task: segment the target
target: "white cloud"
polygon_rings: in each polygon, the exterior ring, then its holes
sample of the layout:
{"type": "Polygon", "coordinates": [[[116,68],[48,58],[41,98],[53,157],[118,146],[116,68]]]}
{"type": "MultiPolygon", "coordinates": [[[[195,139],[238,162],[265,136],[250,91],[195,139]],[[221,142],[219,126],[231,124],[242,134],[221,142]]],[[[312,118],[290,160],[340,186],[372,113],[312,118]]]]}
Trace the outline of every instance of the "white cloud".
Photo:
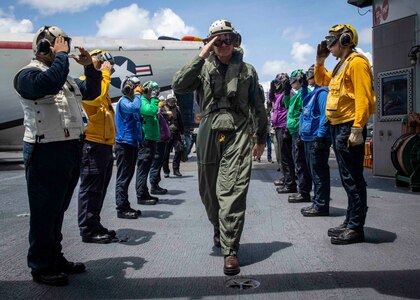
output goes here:
{"type": "Polygon", "coordinates": [[[31,21],[27,19],[18,20],[14,17],[13,13],[14,7],[9,7],[9,12],[4,12],[1,8],[0,11],[0,32],[5,33],[27,33],[32,32],[33,28],[33,25],[31,21]]]}
{"type": "Polygon", "coordinates": [[[372,29],[370,28],[364,28],[358,32],[359,45],[360,44],[365,44],[369,45],[372,44],[372,29]]]}
{"type": "Polygon", "coordinates": [[[49,15],[62,12],[71,12],[71,13],[83,11],[88,9],[89,7],[97,5],[105,5],[111,2],[113,0],[19,0],[18,3],[27,5],[37,10],[44,15],[49,15]]]}
{"type": "Polygon", "coordinates": [[[366,56],[366,59],[367,57],[369,61],[371,66],[373,66],[373,58],[371,53],[369,52],[364,52],[363,49],[359,48],[356,48],[357,52],[366,56]]]}
{"type": "Polygon", "coordinates": [[[197,33],[196,29],[186,25],[182,19],[169,8],[159,10],[150,17],[150,12],[140,7],[136,4],[131,4],[130,6],[114,10],[107,12],[97,24],[98,28],[97,36],[120,38],[130,38],[155,39],[159,36],[170,36],[179,38],[186,35],[193,35],[197,33]],[[115,26],[117,19],[118,21],[118,26],[115,26]]]}
{"type": "Polygon", "coordinates": [[[292,46],[292,49],[290,53],[294,60],[300,63],[302,63],[306,61],[307,60],[307,56],[312,55],[313,55],[313,60],[315,56],[315,49],[308,44],[302,44],[298,42],[294,42],[292,46]]]}
{"type": "Polygon", "coordinates": [[[151,20],[152,26],[158,35],[167,35],[171,36],[180,35],[186,35],[196,30],[193,27],[187,26],[181,18],[170,9],[166,8],[154,13],[153,17],[151,20]]]}
{"type": "Polygon", "coordinates": [[[289,41],[299,41],[309,37],[308,30],[306,29],[302,26],[297,26],[299,27],[289,27],[285,28],[282,32],[282,38],[283,38],[289,41]]]}
{"type": "Polygon", "coordinates": [[[311,65],[312,65],[315,59],[315,49],[306,43],[302,44],[298,42],[294,42],[292,46],[291,52],[290,52],[292,59],[288,61],[284,60],[274,60],[266,61],[263,65],[262,70],[262,74],[271,76],[271,78],[274,78],[276,74],[284,72],[289,74],[293,71],[297,69],[302,69],[306,70],[311,65]]]}
{"type": "Polygon", "coordinates": [[[286,73],[290,74],[293,71],[297,69],[302,69],[302,67],[305,71],[311,64],[302,64],[296,61],[274,60],[270,61],[266,61],[263,65],[262,70],[262,74],[264,75],[268,75],[271,77],[270,78],[274,79],[275,75],[279,73],[286,73]]]}

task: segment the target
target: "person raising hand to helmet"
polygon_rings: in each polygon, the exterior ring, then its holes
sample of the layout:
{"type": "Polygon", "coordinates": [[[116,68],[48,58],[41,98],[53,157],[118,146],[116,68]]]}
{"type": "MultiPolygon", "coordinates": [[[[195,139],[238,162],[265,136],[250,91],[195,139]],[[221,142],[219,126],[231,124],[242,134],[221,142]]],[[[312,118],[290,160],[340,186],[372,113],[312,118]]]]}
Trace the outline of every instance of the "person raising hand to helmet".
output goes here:
{"type": "Polygon", "coordinates": [[[252,160],[250,153],[251,142],[249,132],[250,112],[253,116],[256,123],[257,144],[254,146],[252,155],[259,159],[264,151],[267,128],[267,120],[263,92],[259,87],[258,76],[253,66],[243,62],[243,51],[240,47],[238,36],[231,22],[224,20],[217,20],[210,25],[208,37],[199,55],[175,74],[172,85],[173,91],[178,94],[183,94],[196,91],[202,115],[196,143],[199,180],[199,191],[209,219],[213,226],[214,231],[213,242],[216,247],[220,247],[225,258],[223,270],[226,275],[237,275],[240,271],[237,253],[239,249],[239,244],[244,225],[246,199],[250,178],[252,160]]]}
{"type": "Polygon", "coordinates": [[[111,99],[108,93],[111,81],[111,75],[113,60],[112,55],[106,51],[97,49],[90,52],[89,54],[96,69],[102,72],[101,92],[99,96],[92,101],[83,101],[83,106],[89,118],[89,122],[86,131],[86,137],[83,146],[81,166],[80,182],[78,202],[78,221],[80,233],[83,242],[88,243],[106,244],[111,242],[115,236],[115,230],[109,230],[102,225],[100,215],[108,186],[111,178],[114,159],[113,156],[113,145],[115,144],[116,128],[114,118],[114,112],[111,99]]]}
{"type": "Polygon", "coordinates": [[[160,91],[160,89],[157,83],[153,81],[148,81],[143,84],[143,93],[141,97],[142,103],[140,109],[140,113],[144,121],[142,125],[142,129],[144,133],[144,139],[139,148],[137,162],[136,185],[137,203],[144,205],[154,205],[158,202],[158,198],[150,195],[147,184],[147,180],[155,155],[158,141],[160,141],[160,128],[158,116],[159,102],[158,98],[160,91]]]}
{"type": "Polygon", "coordinates": [[[328,37],[318,45],[315,69],[314,71],[316,84],[320,86],[329,86],[329,91],[326,106],[326,118],[330,125],[333,145],[339,168],[341,179],[348,196],[348,207],[345,221],[340,226],[329,229],[328,234],[331,238],[331,244],[350,244],[364,241],[364,233],[363,229],[366,217],[367,207],[366,183],[363,175],[364,145],[366,137],[366,124],[370,115],[373,114],[375,104],[372,84],[373,78],[370,64],[366,57],[354,50],[358,43],[358,36],[356,30],[349,24],[339,24],[330,28],[328,37]],[[323,65],[330,52],[339,61],[333,70],[328,73],[323,65]]]}
{"type": "Polygon", "coordinates": [[[116,194],[116,203],[117,217],[125,219],[136,219],[141,215],[141,211],[131,208],[128,190],[135,171],[139,147],[143,141],[142,123],[143,121],[140,114],[141,100],[141,95],[143,88],[138,77],[133,75],[124,79],[121,85],[121,91],[123,95],[119,100],[116,106],[115,113],[115,120],[117,132],[115,150],[117,168],[115,194],[116,194]]]}
{"type": "Polygon", "coordinates": [[[71,38],[57,26],[44,26],[35,33],[32,46],[35,58],[17,73],[14,79],[14,88],[19,95],[24,113],[24,137],[23,152],[30,212],[29,248],[27,259],[34,281],[49,285],[67,285],[69,274],[85,272],[85,264],[67,261],[62,252],[62,235],[61,231],[65,212],[69,205],[80,175],[80,150],[85,132],[85,116],[82,106],[82,100],[93,100],[100,95],[101,72],[94,68],[91,58],[85,48],[79,47],[80,54],[75,58],[78,63],[84,66],[85,81],[80,81],[69,76],[69,55],[71,38]]]}

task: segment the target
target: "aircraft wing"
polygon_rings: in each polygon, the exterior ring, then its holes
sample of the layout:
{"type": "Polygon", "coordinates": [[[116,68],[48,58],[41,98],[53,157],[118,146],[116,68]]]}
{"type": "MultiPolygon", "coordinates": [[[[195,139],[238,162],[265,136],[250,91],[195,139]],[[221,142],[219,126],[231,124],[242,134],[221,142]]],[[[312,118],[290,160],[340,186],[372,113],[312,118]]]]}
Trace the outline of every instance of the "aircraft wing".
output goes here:
{"type": "MultiPolygon", "coordinates": [[[[162,91],[169,90],[174,73],[199,53],[202,43],[194,41],[122,39],[115,39],[91,37],[73,37],[72,42],[72,47],[77,46],[85,47],[89,51],[97,48],[108,51],[114,56],[115,64],[111,76],[111,85],[109,93],[115,102],[121,96],[120,87],[122,81],[126,76],[135,75],[143,82],[152,80],[158,83],[162,91]]],[[[18,96],[13,87],[13,79],[18,70],[28,64],[33,55],[32,46],[33,34],[0,34],[0,103],[1,107],[0,120],[0,130],[21,125],[23,120],[23,113],[18,96]]],[[[70,59],[70,75],[77,78],[83,74],[83,67],[70,59]]],[[[77,53],[74,49],[70,53],[77,53]]]]}

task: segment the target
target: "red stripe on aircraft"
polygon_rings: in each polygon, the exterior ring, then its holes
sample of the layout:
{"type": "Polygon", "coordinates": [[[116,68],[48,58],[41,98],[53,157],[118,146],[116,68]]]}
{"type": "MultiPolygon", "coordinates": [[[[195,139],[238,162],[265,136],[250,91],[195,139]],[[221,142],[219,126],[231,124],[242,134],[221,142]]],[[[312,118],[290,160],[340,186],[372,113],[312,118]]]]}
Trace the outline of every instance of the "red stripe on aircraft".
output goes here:
{"type": "Polygon", "coordinates": [[[0,49],[32,49],[32,42],[26,42],[8,41],[0,41],[0,49]]]}

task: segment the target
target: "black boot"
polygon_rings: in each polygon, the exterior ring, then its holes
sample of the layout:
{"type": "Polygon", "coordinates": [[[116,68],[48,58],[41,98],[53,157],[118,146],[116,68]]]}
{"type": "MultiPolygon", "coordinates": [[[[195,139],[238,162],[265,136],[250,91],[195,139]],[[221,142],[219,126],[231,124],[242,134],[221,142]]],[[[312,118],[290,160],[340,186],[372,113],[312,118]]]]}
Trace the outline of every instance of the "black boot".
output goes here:
{"type": "Polygon", "coordinates": [[[152,185],[151,187],[151,191],[150,193],[152,194],[163,195],[167,193],[168,191],[167,189],[161,188],[157,183],[156,185],[152,185]]]}
{"type": "Polygon", "coordinates": [[[364,234],[363,230],[354,230],[347,228],[344,231],[337,236],[332,236],[331,239],[331,244],[344,245],[364,242],[364,234]]]}
{"type": "Polygon", "coordinates": [[[182,177],[182,175],[179,170],[180,169],[174,169],[173,172],[174,175],[178,177],[182,177]]]}

